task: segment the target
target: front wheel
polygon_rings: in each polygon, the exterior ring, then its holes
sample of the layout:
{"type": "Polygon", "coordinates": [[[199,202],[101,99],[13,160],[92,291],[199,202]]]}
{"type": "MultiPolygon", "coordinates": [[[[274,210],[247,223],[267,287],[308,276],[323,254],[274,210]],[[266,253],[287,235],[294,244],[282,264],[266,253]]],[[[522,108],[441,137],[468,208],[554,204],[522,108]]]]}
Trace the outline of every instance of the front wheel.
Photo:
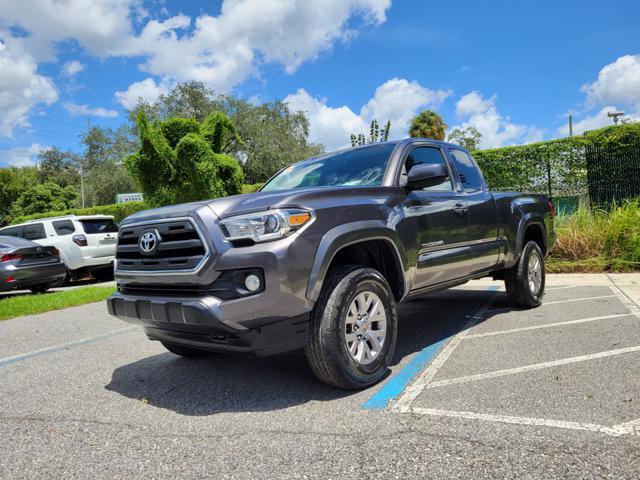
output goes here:
{"type": "Polygon", "coordinates": [[[521,308],[533,308],[540,305],[544,296],[545,282],[545,273],[544,256],[540,248],[537,243],[533,241],[529,241],[524,247],[519,260],[514,266],[506,271],[505,276],[505,284],[508,296],[514,305],[521,308]]]}
{"type": "Polygon", "coordinates": [[[386,372],[394,354],[397,332],[397,317],[395,301],[389,285],[381,274],[374,269],[355,266],[347,266],[336,270],[328,277],[320,297],[311,315],[309,338],[305,351],[308,362],[315,375],[323,382],[333,386],[345,389],[357,389],[369,386],[380,380],[386,372]]]}

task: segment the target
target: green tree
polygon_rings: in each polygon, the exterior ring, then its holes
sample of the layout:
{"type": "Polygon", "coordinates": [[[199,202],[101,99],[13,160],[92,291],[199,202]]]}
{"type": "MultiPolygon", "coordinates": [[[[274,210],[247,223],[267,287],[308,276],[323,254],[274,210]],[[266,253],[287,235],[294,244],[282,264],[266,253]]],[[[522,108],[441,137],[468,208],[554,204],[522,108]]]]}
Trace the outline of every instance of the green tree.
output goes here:
{"type": "Polygon", "coordinates": [[[51,182],[48,182],[40,184],[34,185],[23,192],[12,205],[11,215],[14,217],[24,215],[28,215],[47,212],[53,210],[58,211],[72,208],[75,204],[77,197],[77,192],[71,186],[63,187],[51,182]]]}
{"type": "Polygon", "coordinates": [[[445,131],[447,126],[441,116],[430,110],[425,110],[412,119],[409,134],[410,136],[416,138],[429,138],[442,141],[445,139],[445,131]]]}
{"type": "Polygon", "coordinates": [[[470,126],[466,128],[456,128],[451,131],[446,140],[451,143],[456,144],[470,151],[474,151],[478,149],[482,136],[480,132],[473,126],[470,126]]]}
{"type": "Polygon", "coordinates": [[[29,188],[38,183],[38,170],[34,167],[11,167],[7,168],[0,168],[0,226],[7,224],[9,220],[12,204],[19,198],[21,194],[29,188]]]}
{"type": "Polygon", "coordinates": [[[79,185],[79,156],[69,151],[62,151],[56,147],[39,152],[37,161],[38,167],[38,181],[41,183],[51,182],[63,187],[79,185]]]}
{"type": "Polygon", "coordinates": [[[122,126],[115,130],[108,128],[93,126],[83,135],[81,143],[84,147],[84,152],[78,159],[78,167],[82,166],[84,175],[86,206],[113,204],[116,194],[138,191],[139,187],[124,165],[124,159],[136,152],[139,146],[137,139],[133,136],[130,128],[122,126]]]}
{"type": "Polygon", "coordinates": [[[151,205],[158,206],[206,199],[240,193],[243,180],[242,170],[235,159],[222,152],[231,142],[241,143],[234,125],[223,114],[217,113],[207,117],[200,123],[194,119],[180,118],[172,118],[162,121],[149,122],[144,112],[140,110],[137,120],[137,127],[140,137],[140,147],[138,152],[128,157],[125,163],[132,176],[139,182],[145,195],[145,200],[151,205]]]}
{"type": "Polygon", "coordinates": [[[377,120],[373,119],[370,124],[370,133],[369,137],[368,142],[364,134],[361,133],[357,135],[353,134],[350,135],[350,139],[352,147],[365,145],[367,143],[371,143],[384,142],[388,141],[389,134],[391,126],[391,122],[388,120],[382,130],[380,130],[377,120]]]}
{"type": "MultiPolygon", "coordinates": [[[[264,181],[281,169],[297,161],[322,153],[325,148],[321,145],[308,143],[309,123],[304,112],[292,112],[284,102],[278,101],[264,103],[257,105],[232,95],[218,95],[201,83],[196,81],[177,84],[167,95],[162,95],[153,104],[142,102],[130,113],[130,118],[135,121],[139,112],[143,112],[151,124],[156,120],[162,121],[174,117],[192,119],[202,124],[207,117],[217,112],[225,115],[235,127],[242,142],[232,138],[222,146],[222,152],[233,156],[242,166],[246,180],[252,183],[264,181]]],[[[137,125],[132,130],[137,131],[137,125]]]]}

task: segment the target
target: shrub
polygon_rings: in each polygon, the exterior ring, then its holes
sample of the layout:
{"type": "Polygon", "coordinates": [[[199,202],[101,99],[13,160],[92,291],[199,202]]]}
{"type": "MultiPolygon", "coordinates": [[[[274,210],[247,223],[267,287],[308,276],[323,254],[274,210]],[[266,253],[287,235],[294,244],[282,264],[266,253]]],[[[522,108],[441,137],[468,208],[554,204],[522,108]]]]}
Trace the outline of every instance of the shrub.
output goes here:
{"type": "Polygon", "coordinates": [[[258,191],[265,184],[263,183],[256,183],[254,184],[243,184],[241,193],[245,194],[250,193],[254,193],[258,191]]]}
{"type": "Polygon", "coordinates": [[[135,213],[150,208],[143,202],[127,202],[129,203],[114,204],[84,208],[53,211],[37,214],[27,215],[16,217],[12,220],[11,224],[17,224],[32,220],[68,215],[94,215],[101,214],[114,216],[116,222],[120,222],[126,217],[135,213]]]}
{"type": "Polygon", "coordinates": [[[626,271],[637,270],[640,266],[640,200],[636,199],[622,202],[608,210],[595,208],[590,209],[582,207],[571,215],[559,214],[556,221],[556,243],[550,255],[549,271],[626,271]]]}
{"type": "Polygon", "coordinates": [[[195,120],[190,119],[176,118],[150,123],[142,111],[138,115],[137,121],[141,144],[137,153],[128,157],[125,163],[130,173],[140,184],[146,200],[152,207],[201,200],[239,193],[243,180],[242,170],[238,162],[224,153],[230,145],[240,141],[234,125],[224,114],[217,112],[207,117],[201,124],[195,120]]]}

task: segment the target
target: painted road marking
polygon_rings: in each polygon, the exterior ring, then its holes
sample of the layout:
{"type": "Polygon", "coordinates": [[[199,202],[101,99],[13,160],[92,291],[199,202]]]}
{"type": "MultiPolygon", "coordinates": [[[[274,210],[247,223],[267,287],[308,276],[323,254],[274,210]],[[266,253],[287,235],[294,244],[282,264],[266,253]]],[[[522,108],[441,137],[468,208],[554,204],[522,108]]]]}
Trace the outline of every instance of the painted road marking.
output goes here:
{"type": "Polygon", "coordinates": [[[135,330],[139,330],[139,327],[132,327],[119,330],[101,336],[86,338],[75,341],[57,345],[41,349],[28,353],[0,359],[0,367],[8,366],[37,357],[57,352],[63,351],[70,348],[94,343],[127,333],[135,330]]]}
{"type": "MultiPolygon", "coordinates": [[[[449,347],[447,343],[452,337],[448,336],[439,341],[430,345],[415,355],[411,361],[396,373],[382,386],[378,392],[361,406],[366,409],[385,409],[388,405],[390,401],[395,399],[400,396],[411,381],[433,358],[440,350],[444,345],[444,351],[449,347]]],[[[490,287],[487,291],[491,293],[491,297],[480,310],[470,317],[469,321],[463,326],[463,331],[454,336],[452,342],[460,335],[477,323],[481,317],[483,312],[489,307],[499,289],[498,287],[490,287]]]]}
{"type": "Polygon", "coordinates": [[[455,411],[418,407],[408,408],[408,413],[456,418],[462,418],[476,420],[532,426],[540,426],[587,431],[615,436],[628,435],[640,435],[640,419],[618,425],[611,426],[589,423],[584,423],[538,418],[490,414],[462,411],[455,411]]]}
{"type": "MultiPolygon", "coordinates": [[[[469,320],[460,332],[453,337],[450,342],[446,344],[442,350],[429,366],[424,370],[422,374],[403,394],[401,389],[394,397],[385,399],[385,407],[389,401],[401,394],[402,395],[393,408],[401,411],[405,408],[409,407],[415,399],[422,391],[448,359],[453,352],[468,333],[470,329],[483,319],[485,313],[495,299],[498,289],[492,288],[493,293],[489,299],[474,315],[470,316],[469,320]]],[[[403,391],[407,384],[408,380],[403,386],[403,391]]],[[[427,364],[425,361],[422,367],[427,364]]]]}
{"type": "Polygon", "coordinates": [[[487,337],[501,335],[526,331],[542,329],[561,326],[577,324],[601,320],[623,317],[634,315],[631,313],[623,313],[621,314],[617,314],[593,317],[569,321],[552,323],[525,327],[488,332],[476,334],[472,334],[465,336],[468,339],[487,337]]]}
{"type": "Polygon", "coordinates": [[[494,378],[531,371],[576,363],[625,354],[640,351],[640,346],[634,346],[607,351],[546,362],[490,372],[459,377],[442,380],[430,383],[426,388],[433,388],[479,380],[494,378]]]}
{"type": "MultiPolygon", "coordinates": [[[[608,295],[589,297],[577,298],[561,300],[554,301],[548,302],[542,302],[541,307],[558,304],[590,300],[594,300],[598,299],[618,297],[618,295],[612,294],[608,295]]],[[[492,309],[485,311],[490,314],[497,313],[507,311],[512,311],[521,312],[526,310],[519,309],[515,309],[512,307],[502,307],[498,308],[492,309]]]]}

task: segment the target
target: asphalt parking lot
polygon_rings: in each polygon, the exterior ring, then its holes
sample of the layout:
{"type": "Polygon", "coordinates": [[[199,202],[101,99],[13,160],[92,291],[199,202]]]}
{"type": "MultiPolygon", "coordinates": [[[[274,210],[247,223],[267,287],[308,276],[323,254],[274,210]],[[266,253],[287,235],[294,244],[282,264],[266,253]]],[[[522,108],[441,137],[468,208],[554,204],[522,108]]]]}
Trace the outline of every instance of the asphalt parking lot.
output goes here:
{"type": "Polygon", "coordinates": [[[192,360],[180,359],[146,338],[140,330],[109,317],[102,303],[0,322],[0,478],[120,478],[138,476],[153,478],[438,478],[442,477],[507,478],[639,478],[640,470],[640,311],[633,298],[603,275],[574,282],[549,276],[544,306],[526,312],[510,309],[500,283],[478,282],[401,306],[397,353],[390,373],[381,384],[361,392],[337,391],[316,382],[300,353],[264,359],[231,356],[192,360]]]}

